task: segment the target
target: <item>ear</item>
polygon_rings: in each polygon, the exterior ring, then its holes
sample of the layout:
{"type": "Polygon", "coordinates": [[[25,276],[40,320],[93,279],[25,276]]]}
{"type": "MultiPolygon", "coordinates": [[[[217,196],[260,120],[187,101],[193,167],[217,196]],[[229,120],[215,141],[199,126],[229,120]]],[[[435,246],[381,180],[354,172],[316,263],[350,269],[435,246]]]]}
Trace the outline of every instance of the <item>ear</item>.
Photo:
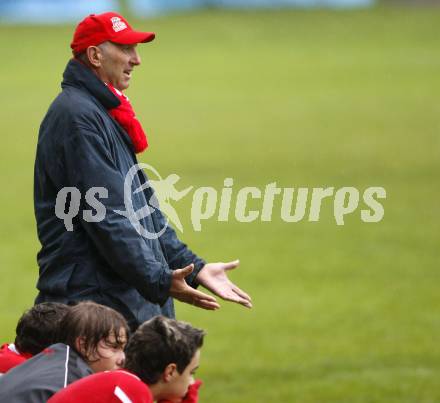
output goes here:
{"type": "Polygon", "coordinates": [[[86,50],[87,59],[92,66],[97,68],[101,66],[102,57],[102,53],[100,49],[96,46],[89,46],[86,50]]]}
{"type": "Polygon", "coordinates": [[[85,341],[84,337],[77,337],[76,341],[75,339],[75,344],[74,346],[77,351],[82,355],[84,355],[85,351],[85,341]]]}
{"type": "Polygon", "coordinates": [[[164,382],[167,383],[171,381],[177,372],[177,367],[175,363],[169,363],[165,369],[164,369],[162,377],[164,382]]]}

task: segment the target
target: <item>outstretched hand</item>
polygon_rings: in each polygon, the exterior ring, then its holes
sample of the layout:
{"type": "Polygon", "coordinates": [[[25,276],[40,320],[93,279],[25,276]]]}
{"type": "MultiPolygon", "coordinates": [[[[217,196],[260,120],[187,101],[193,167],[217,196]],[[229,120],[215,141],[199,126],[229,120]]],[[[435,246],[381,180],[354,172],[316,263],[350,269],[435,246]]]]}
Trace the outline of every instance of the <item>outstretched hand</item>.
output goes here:
{"type": "Polygon", "coordinates": [[[220,262],[218,263],[209,263],[205,265],[197,275],[196,280],[198,283],[216,295],[225,300],[238,303],[248,308],[252,308],[252,304],[251,297],[229,280],[226,272],[237,268],[239,264],[239,260],[225,263],[220,262]]]}
{"type": "Polygon", "coordinates": [[[170,291],[170,295],[177,300],[208,310],[215,310],[221,307],[216,301],[215,297],[208,295],[191,287],[186,283],[185,279],[194,269],[194,265],[190,264],[184,268],[173,271],[173,274],[170,291]]]}

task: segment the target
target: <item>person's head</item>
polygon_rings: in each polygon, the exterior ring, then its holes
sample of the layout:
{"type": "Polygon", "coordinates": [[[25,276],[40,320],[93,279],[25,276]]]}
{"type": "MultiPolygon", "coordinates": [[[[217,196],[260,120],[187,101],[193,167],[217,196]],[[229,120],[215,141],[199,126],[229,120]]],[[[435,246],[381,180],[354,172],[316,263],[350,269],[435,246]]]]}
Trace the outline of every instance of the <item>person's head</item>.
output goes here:
{"type": "Polygon", "coordinates": [[[98,372],[115,369],[122,367],[125,357],[124,350],[128,337],[129,332],[127,323],[122,315],[111,308],[91,302],[85,301],[71,307],[69,311],[60,323],[60,329],[59,338],[60,342],[65,343],[78,352],[94,372],[98,372]]]}
{"type": "Polygon", "coordinates": [[[154,38],[155,34],[151,32],[142,32],[134,31],[128,23],[121,15],[111,12],[101,14],[96,15],[94,14],[90,15],[80,22],[76,28],[71,45],[74,57],[90,67],[101,80],[122,91],[128,88],[132,70],[141,63],[141,60],[135,46],[139,43],[151,42],[154,38]]]}
{"type": "Polygon", "coordinates": [[[174,402],[180,402],[187,392],[190,384],[194,381],[193,376],[199,365],[200,351],[203,344],[204,331],[193,327],[187,323],[166,318],[161,316],[157,316],[141,325],[132,336],[127,345],[125,368],[140,377],[143,382],[148,384],[156,400],[168,400],[174,402]]]}
{"type": "Polygon", "coordinates": [[[70,308],[67,305],[53,302],[44,302],[36,305],[29,309],[22,315],[17,324],[16,331],[16,337],[14,343],[16,348],[19,352],[33,355],[37,354],[49,346],[58,342],[57,336],[60,322],[70,308]]]}

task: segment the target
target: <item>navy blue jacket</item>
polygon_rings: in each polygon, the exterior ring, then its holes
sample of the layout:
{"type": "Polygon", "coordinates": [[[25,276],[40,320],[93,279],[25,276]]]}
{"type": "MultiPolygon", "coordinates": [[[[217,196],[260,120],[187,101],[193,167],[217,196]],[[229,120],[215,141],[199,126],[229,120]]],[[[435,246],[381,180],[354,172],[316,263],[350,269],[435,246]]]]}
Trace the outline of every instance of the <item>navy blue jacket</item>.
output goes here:
{"type": "MultiPolygon", "coordinates": [[[[124,315],[132,328],[155,315],[174,317],[173,301],[169,296],[172,271],[194,262],[196,268],[186,282],[195,287],[194,278],[203,266],[205,262],[193,253],[178,239],[174,230],[168,225],[165,232],[157,239],[148,239],[140,235],[129,219],[114,211],[126,211],[124,200],[124,180],[129,169],[137,163],[130,138],[121,126],[109,115],[108,110],[119,105],[119,100],[90,69],[73,58],[67,65],[62,84],[62,91],[51,105],[40,127],[35,166],[34,185],[34,204],[38,234],[42,247],[37,257],[39,267],[38,294],[36,302],[51,301],[70,303],[82,300],[90,300],[112,307],[124,315]],[[78,215],[73,218],[73,231],[67,231],[63,220],[56,216],[55,209],[57,194],[63,187],[76,187],[82,195],[78,215]],[[92,187],[103,187],[108,190],[108,199],[96,197],[106,206],[106,217],[100,222],[88,222],[84,220],[83,211],[92,209],[85,201],[85,194],[92,187]]],[[[158,208],[153,213],[141,219],[140,223],[149,233],[158,232],[166,225],[165,218],[158,208]]],[[[153,195],[152,189],[148,187],[143,191],[132,195],[134,212],[144,207],[153,195]]],[[[134,177],[132,189],[137,189],[148,180],[144,172],[140,170],[134,177]]]]}

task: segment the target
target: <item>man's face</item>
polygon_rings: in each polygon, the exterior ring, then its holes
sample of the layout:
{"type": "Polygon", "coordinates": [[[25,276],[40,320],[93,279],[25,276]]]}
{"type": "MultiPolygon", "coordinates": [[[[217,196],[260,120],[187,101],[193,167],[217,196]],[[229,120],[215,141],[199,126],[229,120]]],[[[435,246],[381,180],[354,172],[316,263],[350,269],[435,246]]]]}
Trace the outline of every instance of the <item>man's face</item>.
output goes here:
{"type": "Polygon", "coordinates": [[[110,84],[117,89],[121,91],[128,88],[131,77],[132,71],[134,67],[140,65],[141,61],[136,49],[136,45],[122,45],[109,42],[105,42],[98,46],[101,54],[101,64],[97,71],[100,78],[105,82],[110,84]]]}
{"type": "Polygon", "coordinates": [[[127,342],[127,336],[125,330],[120,328],[118,340],[113,332],[107,339],[102,339],[99,341],[96,353],[91,356],[87,357],[90,368],[95,372],[99,372],[118,369],[123,366],[125,359],[124,349],[127,342]]]}
{"type": "Polygon", "coordinates": [[[165,399],[170,401],[173,403],[180,403],[187,393],[188,392],[188,388],[194,381],[193,377],[199,365],[200,355],[200,350],[197,350],[193,357],[191,361],[185,369],[180,375],[176,368],[171,380],[167,384],[166,392],[164,396],[165,399]]]}

